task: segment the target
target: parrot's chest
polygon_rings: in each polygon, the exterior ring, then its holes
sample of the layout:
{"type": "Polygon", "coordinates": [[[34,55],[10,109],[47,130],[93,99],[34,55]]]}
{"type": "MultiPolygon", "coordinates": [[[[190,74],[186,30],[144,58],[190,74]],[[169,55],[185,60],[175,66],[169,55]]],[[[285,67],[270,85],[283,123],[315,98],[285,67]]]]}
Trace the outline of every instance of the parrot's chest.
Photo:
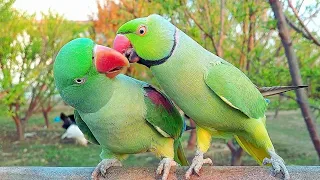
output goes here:
{"type": "Polygon", "coordinates": [[[144,96],[143,96],[142,92],[134,88],[131,88],[130,91],[124,91],[123,89],[119,89],[112,99],[102,108],[98,112],[87,114],[82,114],[81,116],[84,121],[87,125],[95,137],[102,147],[107,149],[114,153],[124,154],[135,153],[146,151],[149,149],[152,142],[154,132],[144,118],[145,112],[144,96]]]}
{"type": "Polygon", "coordinates": [[[148,133],[150,129],[146,122],[143,118],[140,113],[124,113],[120,114],[109,111],[105,111],[105,113],[103,113],[99,116],[90,118],[90,117],[84,119],[90,129],[100,144],[104,147],[114,152],[121,153],[134,153],[139,152],[149,147],[150,139],[146,138],[148,133]]]}

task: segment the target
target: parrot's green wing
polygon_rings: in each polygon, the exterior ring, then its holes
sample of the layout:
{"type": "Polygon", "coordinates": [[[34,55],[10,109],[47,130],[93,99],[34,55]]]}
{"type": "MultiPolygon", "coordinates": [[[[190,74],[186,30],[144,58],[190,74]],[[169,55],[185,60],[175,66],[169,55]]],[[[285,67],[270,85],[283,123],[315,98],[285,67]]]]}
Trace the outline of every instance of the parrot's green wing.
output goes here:
{"type": "Polygon", "coordinates": [[[221,62],[211,64],[213,65],[209,68],[205,77],[205,82],[210,89],[216,94],[226,103],[232,107],[239,110],[249,117],[256,119],[260,118],[264,116],[266,110],[267,104],[260,92],[244,73],[235,67],[227,63],[221,62]]]}
{"type": "Polygon", "coordinates": [[[74,114],[76,123],[79,128],[85,136],[86,139],[92,143],[99,145],[100,145],[98,141],[97,141],[92,133],[86,124],[81,118],[79,114],[76,110],[74,110],[74,114]]]}
{"type": "Polygon", "coordinates": [[[149,85],[145,85],[144,87],[145,95],[145,101],[147,108],[147,112],[145,118],[157,131],[165,137],[171,137],[175,139],[179,138],[184,128],[184,122],[181,115],[171,101],[163,94],[159,91],[153,87],[149,85]]]}

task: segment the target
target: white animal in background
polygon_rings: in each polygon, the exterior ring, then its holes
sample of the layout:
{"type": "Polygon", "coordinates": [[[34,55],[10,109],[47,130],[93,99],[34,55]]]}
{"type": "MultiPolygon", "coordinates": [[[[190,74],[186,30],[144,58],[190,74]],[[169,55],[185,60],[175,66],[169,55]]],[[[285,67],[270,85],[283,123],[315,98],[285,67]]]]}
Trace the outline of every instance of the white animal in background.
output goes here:
{"type": "Polygon", "coordinates": [[[61,139],[69,138],[77,140],[76,141],[76,143],[78,143],[84,146],[87,146],[88,142],[85,138],[84,135],[79,128],[75,123],[74,115],[70,115],[68,116],[63,113],[61,113],[60,115],[60,119],[65,123],[62,126],[62,128],[66,129],[66,131],[61,137],[61,139]]]}
{"type": "Polygon", "coordinates": [[[70,138],[75,139],[77,143],[81,144],[82,145],[87,146],[88,141],[85,139],[84,135],[81,131],[77,125],[73,124],[71,124],[67,129],[65,133],[61,136],[61,139],[70,138]]]}

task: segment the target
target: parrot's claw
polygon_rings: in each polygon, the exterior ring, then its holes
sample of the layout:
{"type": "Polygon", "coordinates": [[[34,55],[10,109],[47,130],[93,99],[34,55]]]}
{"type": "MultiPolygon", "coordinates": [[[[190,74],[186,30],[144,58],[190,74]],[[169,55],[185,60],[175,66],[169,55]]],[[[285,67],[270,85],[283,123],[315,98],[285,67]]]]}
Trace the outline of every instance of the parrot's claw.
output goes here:
{"type": "Polygon", "coordinates": [[[177,163],[173,160],[170,158],[163,158],[160,162],[158,167],[156,171],[156,172],[159,176],[163,172],[162,180],[167,180],[168,176],[170,172],[171,167],[173,166],[177,166],[177,163]]]}
{"type": "Polygon", "coordinates": [[[110,167],[117,166],[122,166],[120,161],[116,159],[103,159],[96,167],[93,172],[91,176],[91,179],[96,180],[100,179],[99,178],[99,174],[100,175],[104,177],[106,176],[107,172],[107,171],[110,167]]]}
{"type": "Polygon", "coordinates": [[[286,167],[283,159],[273,151],[269,151],[270,159],[268,158],[264,158],[263,163],[264,165],[268,164],[272,164],[273,169],[272,174],[274,176],[275,176],[280,173],[284,174],[283,175],[283,179],[290,179],[290,176],[288,171],[286,167]]]}
{"type": "Polygon", "coordinates": [[[190,179],[190,177],[193,172],[194,171],[198,176],[199,174],[199,172],[203,165],[203,164],[207,164],[211,165],[213,164],[211,159],[209,158],[204,159],[203,157],[203,153],[201,151],[197,150],[195,157],[193,158],[191,166],[190,166],[185,175],[186,180],[187,179],[190,179]]]}

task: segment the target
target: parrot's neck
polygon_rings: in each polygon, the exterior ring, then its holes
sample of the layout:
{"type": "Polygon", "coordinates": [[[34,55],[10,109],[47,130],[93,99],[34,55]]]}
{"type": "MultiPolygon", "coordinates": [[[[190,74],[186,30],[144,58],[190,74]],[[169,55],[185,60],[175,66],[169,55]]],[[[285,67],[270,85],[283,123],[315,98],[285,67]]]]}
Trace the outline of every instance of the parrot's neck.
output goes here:
{"type": "Polygon", "coordinates": [[[149,68],[153,66],[155,66],[165,63],[172,55],[176,48],[177,43],[179,35],[178,33],[179,29],[177,28],[175,28],[174,35],[174,43],[171,49],[169,54],[165,57],[161,59],[155,60],[148,60],[141,58],[140,59],[138,62],[140,64],[142,64],[148,67],[149,68]]]}
{"type": "Polygon", "coordinates": [[[79,101],[76,97],[77,102],[72,102],[72,106],[79,111],[86,113],[93,113],[98,111],[109,102],[115,90],[115,84],[119,81],[117,78],[111,79],[106,79],[106,77],[100,77],[91,82],[93,86],[89,88],[84,89],[82,92],[77,93],[77,96],[86,96],[85,100],[79,101]]]}
{"type": "Polygon", "coordinates": [[[205,49],[195,41],[180,30],[177,29],[176,47],[173,52],[171,56],[168,59],[168,60],[161,64],[154,66],[151,67],[151,70],[156,73],[158,71],[162,73],[165,68],[165,71],[175,71],[176,67],[182,68],[186,68],[185,71],[189,71],[195,69],[195,66],[204,66],[211,61],[215,57],[221,59],[217,56],[216,56],[210,52],[205,49]],[[184,65],[188,64],[188,66],[184,65]]]}

